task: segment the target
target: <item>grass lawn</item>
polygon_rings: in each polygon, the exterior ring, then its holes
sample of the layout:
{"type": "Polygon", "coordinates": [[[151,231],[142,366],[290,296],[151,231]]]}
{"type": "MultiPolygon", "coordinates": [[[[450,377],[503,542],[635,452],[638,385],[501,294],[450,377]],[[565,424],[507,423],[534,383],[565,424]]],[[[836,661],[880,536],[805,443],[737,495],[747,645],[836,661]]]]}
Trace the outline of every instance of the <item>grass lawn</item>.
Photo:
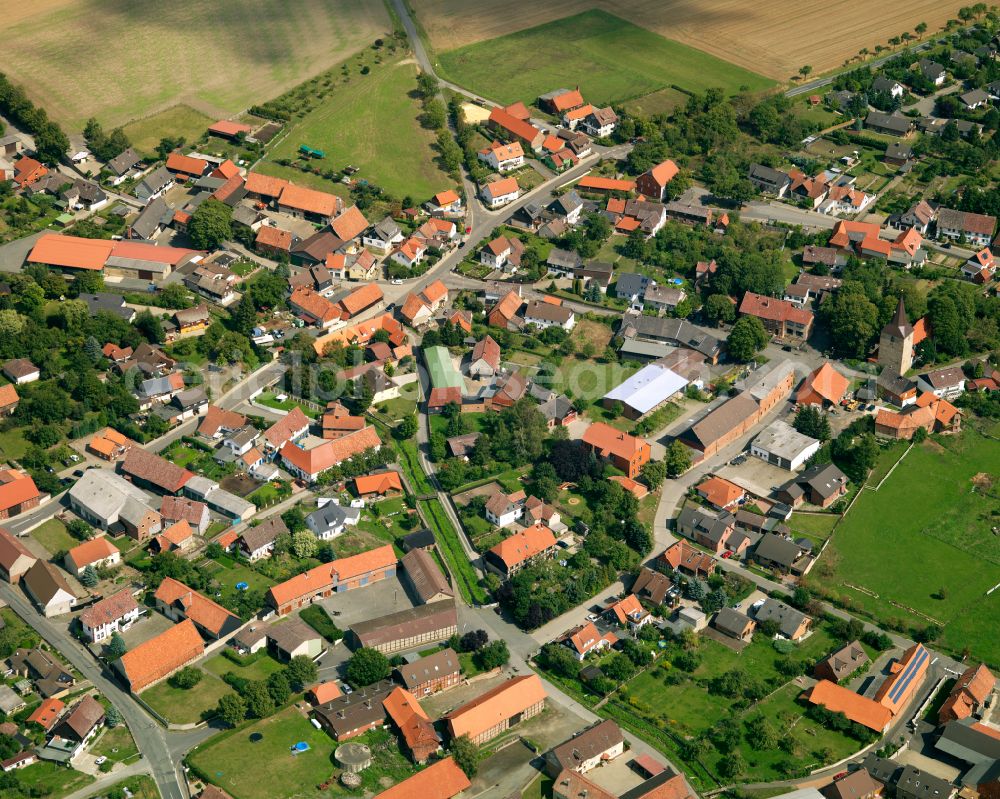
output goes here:
{"type": "Polygon", "coordinates": [[[172,687],[166,680],[142,692],[143,700],[170,722],[181,724],[196,723],[214,712],[220,698],[231,690],[222,680],[207,672],[204,678],[194,687],[186,690],[172,687]]]}
{"type": "MultiPolygon", "coordinates": [[[[352,795],[336,782],[321,793],[316,787],[339,773],[332,756],[337,746],[325,732],[316,729],[292,706],[271,717],[214,738],[189,756],[188,760],[203,776],[221,787],[237,799],[277,799],[352,795]],[[291,746],[300,741],[311,746],[307,751],[292,755],[291,746]],[[259,734],[263,737],[254,743],[249,736],[259,734]]],[[[384,729],[354,739],[369,745],[373,752],[373,764],[362,773],[364,793],[371,795],[412,775],[414,769],[395,744],[392,734],[384,729]]]]}
{"type": "Polygon", "coordinates": [[[58,765],[50,761],[41,761],[37,763],[17,771],[16,776],[21,785],[31,788],[39,796],[61,797],[83,788],[94,781],[93,777],[73,769],[58,765]]]}
{"type": "Polygon", "coordinates": [[[419,102],[408,95],[416,89],[416,67],[411,60],[396,57],[379,64],[369,59],[370,74],[362,75],[353,69],[347,82],[338,75],[338,85],[317,108],[292,125],[287,134],[267,156],[272,162],[280,158],[296,159],[299,145],[305,144],[325,152],[326,157],[317,163],[324,171],[328,169],[341,170],[350,164],[360,169],[356,177],[379,185],[392,195],[401,198],[409,194],[421,200],[452,185],[453,181],[437,166],[432,148],[436,135],[421,126],[417,119],[421,112],[419,102]]]}
{"type": "Polygon", "coordinates": [[[541,774],[521,792],[522,799],[551,799],[554,780],[546,774],[541,774]]]}
{"type": "Polygon", "coordinates": [[[52,554],[70,549],[80,543],[69,534],[65,525],[59,519],[53,518],[48,520],[38,527],[31,531],[30,535],[34,538],[52,554]]]}
{"type": "Polygon", "coordinates": [[[5,629],[16,632],[18,636],[16,644],[18,648],[30,649],[38,645],[40,641],[38,634],[22,619],[10,608],[2,608],[0,611],[0,619],[4,624],[5,629]]]}
{"type": "Polygon", "coordinates": [[[820,543],[828,538],[840,517],[834,514],[806,513],[793,513],[788,525],[793,532],[802,534],[815,542],[820,543]]]}
{"type": "Polygon", "coordinates": [[[416,412],[417,403],[415,399],[401,396],[396,398],[385,401],[376,406],[379,412],[383,413],[387,418],[393,421],[397,421],[412,415],[416,412]]]}
{"type": "Polygon", "coordinates": [[[564,360],[557,370],[553,382],[552,389],[561,393],[572,392],[569,396],[590,401],[598,399],[634,373],[638,369],[615,362],[600,363],[592,359],[574,359],[564,360]]]}
{"type": "Polygon", "coordinates": [[[197,140],[215,119],[205,115],[187,105],[177,105],[133,122],[124,127],[124,131],[138,151],[152,155],[163,137],[183,137],[188,141],[197,140]]]}
{"type": "Polygon", "coordinates": [[[204,776],[238,799],[274,798],[317,795],[316,786],[329,778],[333,771],[332,756],[335,744],[324,731],[317,730],[295,708],[289,708],[275,715],[218,737],[189,756],[189,760],[204,776]],[[292,754],[291,747],[302,740],[312,748],[299,754],[292,754]],[[248,739],[256,732],[263,738],[255,743],[248,739]]]}
{"type": "Polygon", "coordinates": [[[93,754],[106,756],[110,760],[114,762],[126,762],[138,755],[138,749],[129,731],[125,725],[120,726],[105,731],[91,750],[93,754]]]}
{"type": "Polygon", "coordinates": [[[250,664],[246,666],[241,666],[221,654],[215,656],[207,660],[202,666],[205,670],[221,678],[229,672],[234,672],[237,676],[249,680],[259,680],[266,679],[270,674],[280,670],[283,666],[264,652],[250,664]]]}
{"type": "Polygon", "coordinates": [[[206,453],[203,451],[185,444],[182,444],[171,448],[167,457],[174,464],[182,468],[187,468],[193,463],[203,457],[206,453]]]}
{"type": "Polygon", "coordinates": [[[479,584],[479,579],[469,560],[458,538],[461,533],[455,530],[439,501],[435,500],[420,502],[425,517],[436,538],[439,548],[462,595],[467,602],[480,604],[486,601],[488,595],[479,584]]]}
{"type": "Polygon", "coordinates": [[[259,590],[263,592],[273,585],[274,581],[257,571],[241,563],[233,562],[232,565],[224,564],[212,573],[212,577],[219,583],[222,596],[220,603],[227,604],[238,591],[236,585],[242,582],[247,583],[249,590],[259,590]]]}
{"type": "Polygon", "coordinates": [[[0,461],[18,460],[24,456],[30,446],[30,442],[25,439],[23,435],[23,428],[16,427],[7,431],[0,433],[0,461]]]}
{"type": "Polygon", "coordinates": [[[280,395],[270,392],[264,392],[253,400],[258,404],[278,410],[289,411],[293,410],[295,407],[299,407],[306,416],[312,419],[318,418],[320,413],[290,398],[279,401],[276,397],[280,395]]]}
{"type": "Polygon", "coordinates": [[[773,85],[773,81],[697,50],[657,35],[604,11],[592,10],[577,15],[440,54],[440,71],[443,76],[489,98],[506,103],[522,100],[527,102],[556,87],[579,85],[586,101],[602,105],[624,101],[664,90],[675,84],[694,92],[720,86],[730,93],[745,85],[752,90],[761,90],[773,85]]]}
{"type": "Polygon", "coordinates": [[[914,447],[878,491],[864,491],[838,528],[824,557],[810,575],[809,582],[829,596],[895,627],[924,626],[934,620],[944,627],[939,644],[954,654],[968,647],[972,655],[995,667],[1000,665],[1000,641],[994,633],[1000,621],[1000,591],[986,597],[986,592],[997,582],[1000,542],[990,531],[992,515],[998,508],[997,501],[973,490],[972,477],[982,472],[995,473],[1000,459],[1000,442],[985,438],[969,428],[959,437],[935,439],[914,447]]]}

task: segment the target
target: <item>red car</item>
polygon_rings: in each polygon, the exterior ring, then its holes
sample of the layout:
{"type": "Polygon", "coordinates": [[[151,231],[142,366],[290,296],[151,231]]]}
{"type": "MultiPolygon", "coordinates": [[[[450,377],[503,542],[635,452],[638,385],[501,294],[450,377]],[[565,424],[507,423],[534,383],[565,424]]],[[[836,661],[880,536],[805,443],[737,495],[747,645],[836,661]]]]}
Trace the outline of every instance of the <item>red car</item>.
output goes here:
{"type": "Polygon", "coordinates": [[[467,226],[465,229],[465,233],[467,234],[471,233],[472,229],[471,226],[467,226]]]}
{"type": "Polygon", "coordinates": [[[732,550],[728,550],[723,552],[721,556],[723,559],[727,559],[731,558],[733,554],[734,554],[732,550]]]}

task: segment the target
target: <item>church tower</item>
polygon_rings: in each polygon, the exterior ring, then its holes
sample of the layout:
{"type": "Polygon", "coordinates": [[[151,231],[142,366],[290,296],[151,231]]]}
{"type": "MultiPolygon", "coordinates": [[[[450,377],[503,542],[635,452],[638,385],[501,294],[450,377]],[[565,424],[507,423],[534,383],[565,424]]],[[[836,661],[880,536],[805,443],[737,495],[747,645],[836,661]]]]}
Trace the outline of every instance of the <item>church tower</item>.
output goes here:
{"type": "Polygon", "coordinates": [[[914,330],[907,317],[902,297],[900,297],[894,316],[881,332],[879,344],[878,363],[887,369],[903,375],[912,367],[913,359],[913,344],[914,330]]]}

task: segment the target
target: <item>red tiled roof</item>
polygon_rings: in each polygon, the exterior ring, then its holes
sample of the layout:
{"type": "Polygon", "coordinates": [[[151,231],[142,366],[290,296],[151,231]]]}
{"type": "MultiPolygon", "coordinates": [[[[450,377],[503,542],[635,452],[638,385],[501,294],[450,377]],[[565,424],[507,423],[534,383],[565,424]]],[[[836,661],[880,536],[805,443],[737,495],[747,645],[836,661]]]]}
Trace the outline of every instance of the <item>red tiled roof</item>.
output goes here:
{"type": "Polygon", "coordinates": [[[156,636],[138,645],[121,657],[120,664],[133,692],[138,692],[147,686],[202,655],[204,651],[204,645],[201,637],[192,621],[184,620],[156,636]]]}
{"type": "Polygon", "coordinates": [[[402,491],[402,486],[399,473],[395,471],[389,471],[372,475],[362,476],[354,478],[355,488],[359,496],[374,493],[382,495],[394,490],[397,491],[402,491]]]}
{"type": "Polygon", "coordinates": [[[30,723],[35,723],[39,725],[47,732],[53,728],[67,705],[59,699],[53,697],[44,700],[31,714],[26,721],[30,723]]]}
{"type": "Polygon", "coordinates": [[[172,152],[168,157],[166,161],[166,167],[169,171],[195,176],[202,176],[209,164],[206,160],[184,155],[177,152],[172,152]]]}
{"type": "Polygon", "coordinates": [[[664,186],[672,180],[677,175],[679,170],[676,164],[672,160],[667,159],[649,170],[649,173],[659,186],[664,186]]]}
{"type": "Polygon", "coordinates": [[[850,385],[850,381],[836,370],[829,362],[825,362],[805,378],[796,395],[796,402],[801,403],[813,401],[816,397],[836,405],[842,399],[850,385]]]}
{"type": "Polygon", "coordinates": [[[122,467],[124,473],[145,481],[157,487],[167,493],[176,493],[193,477],[193,473],[174,464],[157,455],[139,447],[131,447],[125,455],[122,467]]]}
{"type": "Polygon", "coordinates": [[[340,305],[346,313],[348,318],[361,312],[383,300],[384,295],[380,287],[374,283],[368,283],[356,289],[340,301],[340,305]]]}
{"type": "Polygon", "coordinates": [[[36,241],[26,260],[31,263],[36,263],[67,268],[75,268],[91,270],[102,270],[111,253],[115,243],[107,240],[89,239],[73,236],[64,236],[49,233],[42,236],[36,241]]]}
{"type": "Polygon", "coordinates": [[[339,206],[340,198],[334,195],[288,183],[282,189],[278,201],[279,206],[284,206],[305,212],[327,217],[332,217],[336,212],[339,206]]]}
{"type": "Polygon", "coordinates": [[[716,476],[712,476],[697,486],[696,490],[706,498],[709,502],[717,507],[724,508],[728,507],[736,502],[746,493],[743,489],[727,480],[716,476]]]}
{"type": "Polygon", "coordinates": [[[486,184],[483,188],[486,194],[492,198],[495,198],[519,192],[519,186],[515,177],[508,177],[486,184]]]}
{"type": "Polygon", "coordinates": [[[287,442],[300,431],[309,427],[309,420],[297,405],[287,414],[264,432],[264,437],[274,448],[279,448],[287,442]]]}
{"type": "Polygon", "coordinates": [[[316,475],[371,448],[379,447],[381,442],[374,427],[369,426],[334,439],[328,439],[308,450],[303,450],[290,441],[280,448],[280,456],[307,474],[316,475]]]}
{"type": "Polygon", "coordinates": [[[649,446],[644,440],[620,431],[602,422],[595,422],[588,427],[582,438],[583,442],[595,449],[600,454],[606,458],[608,453],[615,455],[626,460],[630,460],[642,449],[648,450],[649,446]]]}
{"type": "Polygon", "coordinates": [[[351,206],[333,220],[331,221],[330,226],[337,237],[346,242],[359,236],[370,225],[357,206],[351,206]]]}
{"type": "Polygon", "coordinates": [[[208,132],[215,134],[234,137],[241,133],[245,134],[249,134],[252,130],[251,126],[244,124],[228,120],[219,120],[208,127],[208,132]]]}
{"type": "Polygon", "coordinates": [[[130,241],[114,241],[110,256],[168,264],[175,266],[187,256],[197,254],[198,251],[190,249],[156,245],[144,242],[130,241]]]}
{"type": "Polygon", "coordinates": [[[258,173],[253,172],[248,173],[245,186],[248,192],[265,197],[275,198],[279,197],[284,189],[290,184],[287,180],[258,173]]]}
{"type": "Polygon", "coordinates": [[[811,703],[821,705],[835,713],[843,713],[848,719],[880,733],[884,731],[890,722],[892,714],[889,708],[828,680],[823,679],[802,695],[811,703]]]}
{"type": "Polygon", "coordinates": [[[292,243],[292,232],[268,225],[264,225],[259,228],[255,240],[255,244],[259,246],[266,246],[285,251],[290,251],[292,243]]]}
{"type": "Polygon", "coordinates": [[[299,287],[294,290],[288,301],[294,308],[304,313],[321,324],[332,322],[342,318],[342,313],[340,307],[321,294],[308,287],[299,287]]]}
{"type": "Polygon", "coordinates": [[[202,628],[217,636],[223,632],[227,624],[239,626],[239,619],[235,615],[212,600],[173,578],[165,577],[154,594],[156,600],[170,606],[175,606],[181,609],[186,617],[202,628]]]}
{"type": "Polygon", "coordinates": [[[450,756],[439,761],[375,796],[374,799],[451,799],[472,786],[468,778],[450,756]]]}
{"type": "Polygon", "coordinates": [[[240,175],[240,170],[231,159],[227,159],[213,169],[212,176],[224,178],[228,180],[229,178],[240,175]]]}
{"type": "Polygon", "coordinates": [[[198,428],[198,433],[207,437],[214,437],[220,429],[237,430],[246,424],[246,417],[233,411],[223,409],[214,405],[209,405],[206,413],[198,428]]]}
{"type": "Polygon", "coordinates": [[[636,186],[635,181],[629,180],[621,180],[603,177],[587,175],[580,179],[577,186],[581,190],[612,191],[633,192],[636,186]]]}
{"type": "Polygon", "coordinates": [[[92,629],[122,618],[128,613],[137,609],[138,605],[130,590],[126,588],[101,600],[83,611],[80,616],[81,622],[92,629]]]}
{"type": "Polygon", "coordinates": [[[433,200],[434,204],[439,207],[446,207],[452,204],[461,201],[457,191],[449,189],[438,193],[434,195],[433,200]]]}
{"type": "Polygon", "coordinates": [[[490,549],[491,553],[498,557],[509,569],[534,557],[551,548],[556,546],[556,539],[551,529],[543,523],[539,522],[533,525],[513,534],[490,549]]]}
{"type": "Polygon", "coordinates": [[[40,493],[31,477],[27,474],[11,470],[6,470],[0,474],[4,479],[0,480],[0,511],[8,511],[21,504],[39,497],[40,493]]]}
{"type": "Polygon", "coordinates": [[[91,564],[102,561],[120,552],[106,537],[98,537],[85,542],[69,550],[67,556],[76,569],[83,568],[91,564]]]}
{"type": "Polygon", "coordinates": [[[584,100],[581,93],[578,89],[566,91],[551,98],[550,102],[556,111],[563,111],[584,105],[584,100]]]}
{"type": "Polygon", "coordinates": [[[458,708],[445,716],[453,737],[459,737],[467,734],[473,739],[501,723],[534,706],[546,698],[546,692],[537,674],[531,674],[510,679],[458,708]]]}
{"type": "Polygon", "coordinates": [[[541,135],[541,131],[528,122],[515,117],[500,108],[493,108],[488,121],[501,128],[516,138],[532,143],[541,135]]]}

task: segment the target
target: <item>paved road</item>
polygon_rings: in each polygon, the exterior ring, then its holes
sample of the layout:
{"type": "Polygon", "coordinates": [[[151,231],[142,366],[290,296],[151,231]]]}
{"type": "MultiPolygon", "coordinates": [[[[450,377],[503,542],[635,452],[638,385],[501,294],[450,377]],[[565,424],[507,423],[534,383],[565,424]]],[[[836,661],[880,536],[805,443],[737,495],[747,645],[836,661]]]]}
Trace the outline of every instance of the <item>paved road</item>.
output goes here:
{"type": "Polygon", "coordinates": [[[921,42],[910,47],[895,51],[862,64],[853,65],[839,71],[833,75],[816,79],[789,89],[785,93],[788,98],[808,93],[831,84],[839,72],[849,71],[866,65],[874,70],[893,58],[910,50],[915,53],[920,52],[930,47],[931,42],[921,42]]]}
{"type": "Polygon", "coordinates": [[[64,622],[53,622],[38,613],[18,588],[5,582],[0,582],[0,597],[47,642],[58,651],[119,710],[155,780],[163,799],[188,799],[186,781],[178,770],[180,761],[168,745],[167,734],[133,699],[127,691],[109,677],[77,640],[69,633],[64,622]]]}

